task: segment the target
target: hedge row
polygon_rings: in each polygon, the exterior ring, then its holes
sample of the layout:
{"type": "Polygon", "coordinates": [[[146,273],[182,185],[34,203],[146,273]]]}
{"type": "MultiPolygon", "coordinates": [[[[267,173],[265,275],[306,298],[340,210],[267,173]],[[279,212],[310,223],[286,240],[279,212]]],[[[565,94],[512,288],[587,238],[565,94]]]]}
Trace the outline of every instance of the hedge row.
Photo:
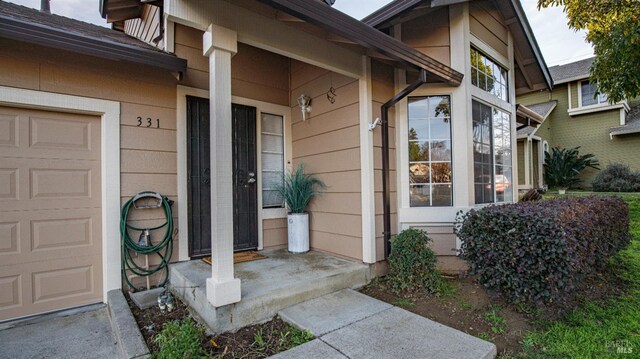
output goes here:
{"type": "Polygon", "coordinates": [[[471,273],[477,276],[484,286],[501,294],[507,299],[515,303],[525,303],[537,305],[566,300],[574,294],[577,284],[589,273],[601,270],[607,263],[609,258],[628,245],[630,241],[629,226],[629,210],[627,205],[620,197],[589,196],[585,197],[568,197],[536,202],[525,202],[488,207],[459,215],[456,233],[462,241],[462,255],[469,263],[471,273]]]}

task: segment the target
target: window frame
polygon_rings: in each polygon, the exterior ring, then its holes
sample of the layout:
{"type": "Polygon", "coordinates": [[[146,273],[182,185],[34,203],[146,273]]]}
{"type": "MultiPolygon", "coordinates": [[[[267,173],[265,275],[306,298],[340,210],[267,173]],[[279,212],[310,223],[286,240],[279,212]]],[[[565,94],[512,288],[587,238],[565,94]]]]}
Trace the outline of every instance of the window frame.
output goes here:
{"type": "MultiPolygon", "coordinates": [[[[416,140],[409,139],[410,123],[409,105],[410,105],[412,99],[427,99],[435,97],[447,97],[449,105],[449,138],[445,140],[450,142],[450,161],[435,161],[435,163],[449,163],[451,179],[449,183],[451,187],[451,193],[450,204],[446,205],[433,205],[433,184],[432,180],[433,178],[432,172],[430,169],[430,182],[424,184],[421,186],[429,185],[430,189],[430,195],[429,199],[430,205],[424,206],[411,206],[411,191],[412,185],[410,181],[411,176],[408,174],[409,182],[405,184],[408,189],[407,193],[408,197],[408,207],[413,209],[426,208],[448,208],[454,206],[454,155],[453,132],[453,115],[452,96],[449,94],[427,94],[423,95],[408,96],[406,102],[407,124],[406,150],[410,157],[410,152],[409,148],[412,141],[421,141],[420,139],[416,140]]],[[[434,162],[431,158],[431,148],[429,151],[429,161],[412,161],[422,163],[427,162],[430,166],[434,162]]],[[[411,163],[412,163],[411,158],[408,158],[406,170],[410,171],[411,163]]],[[[429,138],[426,140],[431,144],[432,139],[429,133],[429,138]]],[[[434,183],[441,185],[446,183],[434,183]]],[[[425,120],[429,122],[429,117],[425,120]]]]}
{"type": "Polygon", "coordinates": [[[275,114],[268,111],[258,111],[257,117],[257,121],[260,122],[259,130],[257,134],[260,139],[259,152],[260,154],[259,159],[260,163],[259,188],[261,200],[261,211],[278,210],[285,209],[286,207],[283,201],[282,206],[275,206],[265,207],[264,202],[264,192],[265,190],[263,186],[264,182],[264,168],[262,168],[262,158],[263,154],[262,137],[264,135],[281,137],[282,143],[282,156],[283,182],[287,169],[286,142],[285,134],[286,128],[285,123],[286,125],[285,117],[279,114],[275,114]],[[267,115],[281,118],[282,124],[282,135],[262,131],[262,116],[267,115]]]}
{"type": "MultiPolygon", "coordinates": [[[[608,97],[604,94],[598,93],[596,99],[596,103],[585,105],[583,103],[583,93],[582,88],[585,83],[588,83],[593,89],[594,87],[590,80],[586,79],[587,80],[582,80],[578,81],[578,108],[588,108],[599,107],[609,105],[608,97]],[[604,101],[601,101],[601,96],[605,97],[604,101]]],[[[596,91],[597,91],[597,87],[595,87],[596,91]]]]}
{"type": "MultiPolygon", "coordinates": [[[[468,63],[470,70],[469,82],[472,89],[475,89],[499,101],[510,105],[512,101],[510,93],[510,79],[512,75],[508,66],[505,66],[503,61],[498,60],[495,56],[490,55],[483,46],[479,46],[475,43],[471,41],[469,53],[470,55],[468,63]],[[506,98],[506,100],[480,87],[479,84],[474,84],[472,76],[474,66],[472,62],[471,55],[474,51],[488,60],[498,67],[506,73],[506,83],[502,84],[504,87],[506,98]]],[[[479,67],[474,70],[480,71],[479,67]]],[[[500,106],[504,108],[504,105],[500,106]]]]}
{"type": "MultiPolygon", "coordinates": [[[[481,100],[477,98],[472,97],[471,102],[471,108],[473,108],[473,102],[476,101],[481,105],[489,107],[492,113],[491,117],[490,136],[491,141],[490,145],[490,153],[492,173],[491,174],[491,180],[493,200],[490,202],[476,203],[476,196],[475,167],[475,163],[473,147],[475,142],[473,138],[473,132],[471,135],[471,141],[472,151],[471,158],[474,165],[472,170],[473,198],[473,205],[479,207],[496,204],[514,203],[516,199],[516,195],[514,191],[517,187],[516,180],[515,178],[517,169],[514,165],[514,142],[517,147],[517,140],[515,143],[513,136],[514,129],[511,112],[504,109],[481,100]],[[507,115],[509,119],[510,159],[510,163],[508,166],[511,171],[511,184],[510,188],[511,194],[511,200],[497,201],[496,181],[497,173],[497,165],[495,157],[495,127],[493,115],[493,110],[497,110],[507,115]]],[[[473,131],[473,109],[470,116],[471,122],[471,131],[473,131]]],[[[505,167],[504,163],[501,167],[505,167]]]]}

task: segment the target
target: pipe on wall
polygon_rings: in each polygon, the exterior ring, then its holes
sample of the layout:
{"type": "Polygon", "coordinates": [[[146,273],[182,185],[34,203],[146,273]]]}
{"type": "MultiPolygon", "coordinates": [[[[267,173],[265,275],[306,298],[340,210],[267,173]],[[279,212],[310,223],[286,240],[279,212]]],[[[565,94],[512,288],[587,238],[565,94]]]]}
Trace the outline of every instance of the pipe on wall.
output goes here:
{"type": "Polygon", "coordinates": [[[411,84],[406,88],[397,94],[387,102],[381,106],[382,128],[381,137],[382,135],[382,167],[383,207],[383,217],[385,260],[391,252],[390,242],[391,234],[390,192],[389,145],[389,109],[394,106],[400,101],[406,97],[422,85],[427,83],[427,70],[420,69],[418,80],[411,84]]]}

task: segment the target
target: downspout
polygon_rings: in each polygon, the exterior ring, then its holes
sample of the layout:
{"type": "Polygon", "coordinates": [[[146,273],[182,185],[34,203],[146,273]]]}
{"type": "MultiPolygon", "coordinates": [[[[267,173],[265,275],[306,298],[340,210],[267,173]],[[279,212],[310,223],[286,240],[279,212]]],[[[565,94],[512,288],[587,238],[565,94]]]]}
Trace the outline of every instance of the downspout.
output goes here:
{"type": "Polygon", "coordinates": [[[418,80],[410,85],[402,91],[397,94],[387,102],[381,106],[382,138],[382,168],[383,176],[382,180],[383,194],[383,215],[385,259],[387,258],[391,251],[390,243],[391,233],[390,193],[389,148],[389,109],[394,106],[400,101],[421,86],[427,82],[427,71],[421,68],[418,80]]]}

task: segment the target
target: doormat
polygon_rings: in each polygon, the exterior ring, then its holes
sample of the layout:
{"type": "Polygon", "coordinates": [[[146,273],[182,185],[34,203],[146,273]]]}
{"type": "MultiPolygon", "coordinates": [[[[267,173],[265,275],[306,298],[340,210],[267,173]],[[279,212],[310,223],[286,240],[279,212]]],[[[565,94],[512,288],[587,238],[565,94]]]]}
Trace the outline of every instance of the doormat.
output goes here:
{"type": "MultiPolygon", "coordinates": [[[[234,253],[234,264],[253,261],[258,260],[269,258],[261,254],[256,251],[246,251],[242,252],[238,252],[234,253]]],[[[211,265],[212,261],[211,257],[210,256],[202,258],[201,260],[210,265],[211,265]]]]}

